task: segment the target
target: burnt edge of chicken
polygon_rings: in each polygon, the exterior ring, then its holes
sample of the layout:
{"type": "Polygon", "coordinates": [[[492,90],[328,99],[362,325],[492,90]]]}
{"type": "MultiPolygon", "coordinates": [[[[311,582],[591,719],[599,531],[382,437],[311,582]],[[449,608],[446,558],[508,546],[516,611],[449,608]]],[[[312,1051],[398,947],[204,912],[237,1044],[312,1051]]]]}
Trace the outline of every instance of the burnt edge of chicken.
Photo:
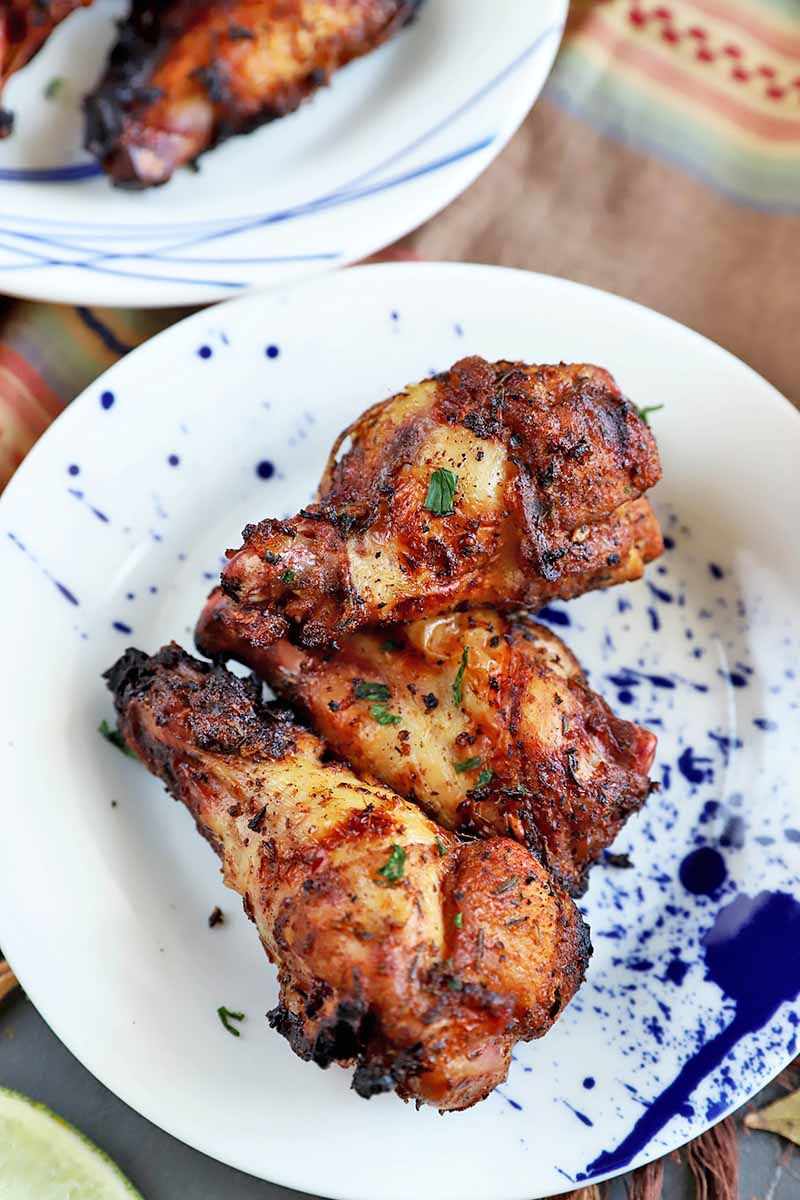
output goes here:
{"type": "MultiPolygon", "coordinates": [[[[154,162],[151,172],[143,175],[125,141],[127,122],[145,117],[148,109],[165,94],[149,82],[183,32],[180,1],[165,5],[153,0],[135,1],[130,17],[118,23],[118,38],[111,51],[105,73],[95,88],[82,100],[85,119],[84,148],[101,162],[115,187],[134,191],[166,184],[182,161],[154,162]]],[[[231,137],[247,134],[296,110],[304,100],[330,81],[328,71],[319,69],[275,89],[275,102],[265,101],[256,112],[244,112],[231,88],[224,63],[213,61],[198,63],[188,74],[204,88],[215,112],[212,130],[189,164],[196,163],[198,157],[231,137]]],[[[373,48],[415,19],[425,0],[399,0],[396,13],[373,48]]],[[[249,40],[255,36],[251,30],[232,22],[227,36],[233,40],[249,40]]],[[[0,122],[0,137],[5,136],[0,122]]]]}

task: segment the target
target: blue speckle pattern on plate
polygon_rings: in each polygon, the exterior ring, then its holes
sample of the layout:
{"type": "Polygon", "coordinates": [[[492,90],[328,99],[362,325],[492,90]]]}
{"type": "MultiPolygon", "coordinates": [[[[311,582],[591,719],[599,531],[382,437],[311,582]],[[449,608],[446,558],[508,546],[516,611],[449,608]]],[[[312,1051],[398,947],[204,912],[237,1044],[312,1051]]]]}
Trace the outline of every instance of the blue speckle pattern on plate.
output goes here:
{"type": "Polygon", "coordinates": [[[15,694],[1,721],[11,743],[1,751],[10,795],[28,795],[30,804],[10,807],[0,879],[0,912],[25,910],[25,918],[0,936],[33,999],[74,1052],[123,1098],[164,1127],[210,1154],[281,1183],[332,1196],[531,1200],[654,1158],[694,1136],[760,1088],[796,1052],[800,983],[800,804],[794,779],[800,746],[797,596],[800,566],[792,553],[800,422],[775,392],[730,356],[673,323],[624,301],[561,281],[490,268],[417,265],[366,268],[196,315],[121,362],[65,414],[22,469],[0,506],[0,562],[12,586],[2,595],[7,627],[19,630],[20,679],[36,682],[36,719],[15,694]],[[596,948],[586,984],[546,1039],[517,1047],[508,1081],[481,1106],[445,1120],[385,1098],[365,1104],[347,1091],[347,1074],[300,1064],[258,1018],[274,995],[274,978],[244,917],[211,944],[199,932],[213,904],[235,908],[218,883],[216,861],[155,783],[96,737],[97,722],[111,712],[98,674],[130,642],[150,650],[172,637],[189,645],[196,612],[246,521],[291,514],[309,499],[335,434],[367,405],[467,353],[532,360],[600,361],[638,403],[666,405],[651,417],[666,475],[653,496],[668,548],[640,582],[547,607],[540,615],[575,650],[595,686],[618,711],[657,732],[656,792],[596,869],[582,903],[596,948]],[[214,1013],[222,999],[248,1012],[246,1057],[220,1043],[214,1013]],[[49,882],[48,897],[34,897],[11,848],[34,835],[49,882]],[[287,1150],[310,1115],[329,1129],[324,1159],[287,1150]],[[63,989],[49,967],[80,928],[69,989],[63,989]],[[176,1074],[154,1092],[146,1079],[164,1057],[176,1074]],[[403,1178],[387,1179],[385,1164],[405,1146],[403,1178]],[[154,987],[170,1006],[149,1003],[154,987]]]}

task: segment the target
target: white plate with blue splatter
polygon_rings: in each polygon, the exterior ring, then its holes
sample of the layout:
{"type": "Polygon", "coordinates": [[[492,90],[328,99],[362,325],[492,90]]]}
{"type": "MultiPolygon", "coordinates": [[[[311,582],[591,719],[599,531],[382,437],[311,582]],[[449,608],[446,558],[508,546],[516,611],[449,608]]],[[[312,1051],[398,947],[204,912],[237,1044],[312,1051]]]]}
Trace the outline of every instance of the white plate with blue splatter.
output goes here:
{"type": "Polygon", "coordinates": [[[800,561],[796,552],[800,421],[785,400],[741,363],[701,337],[629,302],[564,281],[486,267],[417,264],[361,268],[197,314],[124,359],[67,410],[24,463],[0,504],[0,613],[14,645],[14,675],[0,701],[5,806],[0,854],[0,941],[34,1002],[80,1060],[120,1096],[163,1128],[221,1160],[286,1185],[348,1200],[530,1200],[653,1159],[690,1138],[750,1096],[795,1054],[800,990],[800,803],[797,790],[800,561]],[[653,494],[669,547],[644,580],[546,610],[609,702],[659,733],[656,773],[663,787],[617,839],[633,869],[595,868],[584,903],[596,949],[585,986],[546,1039],[518,1048],[508,1082],[475,1110],[443,1118],[380,1096],[367,1104],[352,1093],[344,1070],[319,1071],[295,1058],[261,1016],[275,1001],[275,979],[250,925],[221,884],[216,860],[158,784],[96,735],[99,720],[112,714],[99,674],[129,643],[151,650],[172,636],[189,644],[196,613],[219,568],[219,555],[249,519],[295,512],[309,497],[335,434],[372,402],[468,353],[531,361],[592,360],[609,367],[638,405],[664,405],[651,417],[663,456],[664,480],[653,494]],[[237,1042],[216,1019],[220,1003],[248,1014],[237,1042]],[[215,903],[229,916],[222,931],[205,926],[215,903]]]}
{"type": "Polygon", "coordinates": [[[114,33],[114,19],[127,9],[123,0],[96,0],[91,8],[74,13],[54,34],[36,59],[10,81],[2,104],[17,113],[14,136],[0,142],[0,293],[84,304],[155,306],[201,303],[229,297],[241,289],[284,283],[368,256],[417,227],[461,193],[503,148],[540,92],[560,42],[568,0],[492,0],[427,0],[415,22],[380,49],[338,73],[328,88],[293,115],[229,142],[203,157],[199,175],[181,170],[167,186],[136,194],[113,189],[83,148],[81,100],[101,73],[114,33]]]}

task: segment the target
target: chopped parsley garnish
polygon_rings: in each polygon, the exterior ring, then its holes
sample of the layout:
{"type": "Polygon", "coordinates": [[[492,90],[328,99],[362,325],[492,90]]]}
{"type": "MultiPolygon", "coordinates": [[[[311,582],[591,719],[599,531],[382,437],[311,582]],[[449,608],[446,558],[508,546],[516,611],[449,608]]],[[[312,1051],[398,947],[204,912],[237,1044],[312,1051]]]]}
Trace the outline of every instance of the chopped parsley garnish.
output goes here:
{"type": "Polygon", "coordinates": [[[447,981],[447,985],[450,990],[457,991],[461,991],[463,988],[463,984],[460,978],[453,974],[447,981]]]}
{"type": "Polygon", "coordinates": [[[288,584],[294,582],[296,577],[295,573],[292,569],[288,569],[282,573],[280,577],[281,582],[288,584]]]}
{"type": "Polygon", "coordinates": [[[427,510],[438,516],[444,516],[451,515],[453,511],[453,501],[457,489],[458,479],[454,473],[446,468],[438,468],[432,472],[423,506],[427,510]]]}
{"type": "Polygon", "coordinates": [[[375,703],[370,710],[373,719],[381,726],[394,725],[401,723],[401,717],[389,712],[385,703],[375,703]]]}
{"type": "Polygon", "coordinates": [[[129,757],[134,758],[139,757],[128,746],[118,728],[110,726],[104,718],[98,726],[98,732],[109,742],[122,752],[129,757]]]}
{"type": "Polygon", "coordinates": [[[519,882],[519,877],[515,875],[506,880],[505,882],[496,888],[494,894],[497,895],[501,895],[515,887],[519,882]]]}
{"type": "Polygon", "coordinates": [[[463,926],[463,912],[456,912],[454,919],[454,923],[455,927],[461,929],[463,926]]]}
{"type": "Polygon", "coordinates": [[[637,407],[637,412],[640,419],[650,428],[649,415],[652,413],[662,410],[665,406],[662,404],[642,407],[637,407]]]}
{"type": "Polygon", "coordinates": [[[454,681],[452,687],[452,695],[454,704],[460,706],[462,702],[463,686],[463,681],[468,659],[469,650],[468,647],[464,647],[459,667],[454,681]]]}
{"type": "Polygon", "coordinates": [[[237,1012],[229,1010],[224,1006],[220,1006],[217,1010],[218,1015],[222,1024],[229,1033],[238,1038],[240,1035],[240,1030],[230,1024],[230,1020],[243,1021],[246,1015],[242,1012],[237,1012]]]}
{"type": "Polygon", "coordinates": [[[439,854],[440,857],[444,857],[447,853],[447,848],[444,844],[438,834],[435,839],[439,854]]]}
{"type": "Polygon", "coordinates": [[[358,680],[354,682],[354,694],[356,699],[365,700],[382,703],[388,702],[391,697],[391,690],[387,685],[376,682],[369,682],[358,680]]]}
{"type": "Polygon", "coordinates": [[[454,766],[456,773],[462,773],[476,769],[481,766],[482,760],[481,756],[476,756],[454,763],[454,766]]]}
{"type": "Polygon", "coordinates": [[[381,650],[386,653],[398,651],[402,649],[402,645],[394,640],[385,640],[381,646],[381,650]]]}
{"type": "Polygon", "coordinates": [[[393,844],[390,856],[386,863],[376,872],[389,884],[393,884],[398,882],[404,877],[404,866],[406,858],[406,851],[399,845],[393,844]]]}
{"type": "Polygon", "coordinates": [[[63,89],[65,80],[61,77],[52,77],[44,89],[44,97],[48,100],[53,100],[57,98],[63,89]]]}
{"type": "Polygon", "coordinates": [[[493,777],[494,773],[492,769],[486,768],[479,773],[476,786],[479,789],[489,784],[493,777]]]}

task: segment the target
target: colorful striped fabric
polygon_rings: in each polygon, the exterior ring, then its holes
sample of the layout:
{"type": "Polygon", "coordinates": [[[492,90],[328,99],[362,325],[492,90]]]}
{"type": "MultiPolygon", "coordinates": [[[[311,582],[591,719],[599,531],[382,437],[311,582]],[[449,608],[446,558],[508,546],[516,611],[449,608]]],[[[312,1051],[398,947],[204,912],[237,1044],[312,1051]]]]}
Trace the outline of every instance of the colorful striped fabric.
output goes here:
{"type": "Polygon", "coordinates": [[[550,97],[600,130],[637,148],[669,159],[742,203],[779,212],[800,212],[800,0],[613,0],[572,0],[567,35],[548,87],[550,97]]]}

